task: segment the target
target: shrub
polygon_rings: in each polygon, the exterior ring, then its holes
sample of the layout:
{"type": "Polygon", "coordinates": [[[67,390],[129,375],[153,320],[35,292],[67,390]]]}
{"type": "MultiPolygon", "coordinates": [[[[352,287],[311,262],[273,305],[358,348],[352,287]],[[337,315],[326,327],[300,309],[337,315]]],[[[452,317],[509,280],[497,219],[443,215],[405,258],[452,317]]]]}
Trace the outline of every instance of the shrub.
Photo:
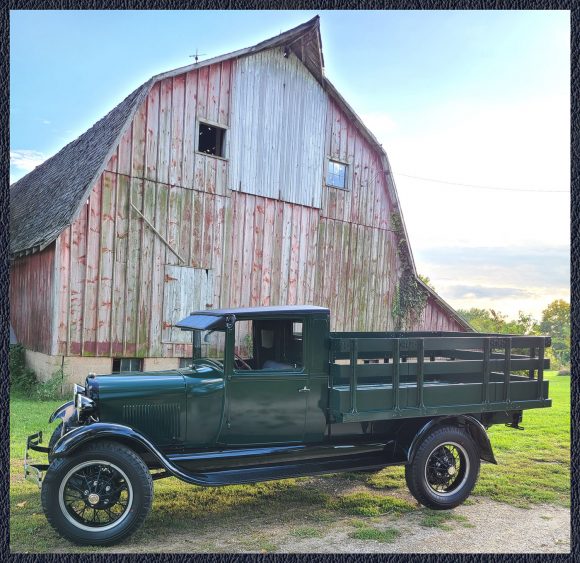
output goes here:
{"type": "Polygon", "coordinates": [[[9,358],[10,388],[12,392],[29,395],[34,392],[38,382],[35,373],[25,365],[25,350],[22,345],[18,344],[10,347],[9,358]]]}
{"type": "Polygon", "coordinates": [[[62,393],[63,371],[59,369],[60,370],[55,371],[47,381],[37,383],[34,395],[38,400],[43,401],[58,399],[62,397],[62,393]]]}

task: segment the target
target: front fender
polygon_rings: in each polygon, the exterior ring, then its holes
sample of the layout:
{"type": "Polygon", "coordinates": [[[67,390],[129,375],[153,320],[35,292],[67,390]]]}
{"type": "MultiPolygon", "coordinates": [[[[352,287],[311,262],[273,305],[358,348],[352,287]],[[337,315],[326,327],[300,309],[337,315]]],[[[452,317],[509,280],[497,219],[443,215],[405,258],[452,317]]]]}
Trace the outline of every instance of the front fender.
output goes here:
{"type": "Polygon", "coordinates": [[[84,444],[98,439],[109,438],[132,442],[154,452],[157,450],[147,438],[138,432],[131,428],[123,425],[112,423],[102,423],[99,422],[77,427],[62,436],[56,443],[53,449],[53,457],[66,457],[72,453],[84,444]]]}
{"type": "Polygon", "coordinates": [[[84,426],[77,427],[63,436],[56,442],[52,454],[55,458],[68,456],[75,452],[84,445],[99,439],[107,439],[119,441],[135,449],[145,450],[154,456],[162,467],[174,476],[191,484],[207,486],[216,485],[212,481],[210,475],[202,473],[187,473],[170,461],[147,437],[131,428],[123,425],[112,423],[101,423],[97,422],[84,426]]]}
{"type": "Polygon", "coordinates": [[[54,411],[49,418],[49,423],[51,423],[57,419],[62,419],[65,424],[75,417],[76,410],[73,401],[69,401],[61,406],[55,411],[54,411]]]}
{"type": "Polygon", "coordinates": [[[422,438],[431,430],[438,426],[448,423],[460,424],[466,427],[468,431],[479,446],[481,459],[497,465],[497,462],[494,456],[491,444],[485,428],[480,421],[469,415],[458,415],[456,416],[447,416],[435,418],[430,420],[422,426],[416,434],[408,450],[408,460],[409,464],[413,460],[415,453],[422,438]]]}

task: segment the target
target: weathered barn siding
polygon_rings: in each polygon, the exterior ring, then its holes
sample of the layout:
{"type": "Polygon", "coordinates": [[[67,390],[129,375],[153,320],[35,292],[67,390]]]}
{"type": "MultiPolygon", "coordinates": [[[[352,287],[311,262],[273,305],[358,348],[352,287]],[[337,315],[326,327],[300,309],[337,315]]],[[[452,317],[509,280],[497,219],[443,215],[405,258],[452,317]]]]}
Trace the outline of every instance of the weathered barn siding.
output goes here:
{"type": "Polygon", "coordinates": [[[426,306],[421,319],[416,324],[409,329],[413,330],[453,331],[465,332],[465,328],[450,315],[433,296],[429,296],[426,306]]]}
{"type": "Polygon", "coordinates": [[[324,186],[323,195],[322,215],[329,218],[382,229],[390,229],[390,217],[394,209],[387,190],[385,175],[381,162],[380,156],[377,152],[333,100],[329,100],[326,124],[325,147],[326,156],[347,163],[347,190],[324,186]]]}
{"type": "Polygon", "coordinates": [[[249,56],[237,61],[233,84],[232,103],[232,125],[229,142],[231,189],[317,208],[321,207],[321,187],[323,171],[324,130],[328,103],[326,94],[320,84],[292,52],[286,58],[282,49],[273,49],[249,56]]]}
{"type": "MultiPolygon", "coordinates": [[[[58,308],[58,353],[70,355],[127,356],[180,356],[184,353],[181,333],[170,328],[180,310],[179,299],[182,294],[173,290],[175,277],[170,267],[184,266],[184,279],[199,279],[196,270],[212,272],[211,295],[191,303],[203,308],[217,304],[221,282],[227,184],[227,161],[195,152],[195,144],[198,118],[228,126],[232,61],[225,62],[164,80],[154,85],[147,98],[139,108],[76,220],[58,238],[60,285],[58,308]]],[[[196,287],[191,289],[191,296],[202,291],[196,287]]]]}
{"type": "Polygon", "coordinates": [[[17,259],[11,264],[10,283],[10,299],[11,323],[19,343],[31,350],[48,354],[52,354],[52,337],[54,329],[53,305],[54,301],[53,290],[55,286],[54,274],[55,252],[55,245],[51,244],[41,252],[17,259]]]}
{"type": "Polygon", "coordinates": [[[329,98],[325,135],[325,156],[347,164],[347,190],[329,187],[323,181],[320,237],[319,241],[320,255],[318,277],[318,303],[330,307],[333,312],[332,330],[393,330],[393,321],[391,313],[393,296],[401,270],[400,262],[396,252],[397,240],[392,228],[390,218],[394,208],[389,196],[379,154],[333,100],[329,98]]]}
{"type": "Polygon", "coordinates": [[[319,217],[319,209],[297,205],[273,199],[233,191],[231,201],[232,214],[228,237],[225,244],[226,253],[224,267],[227,272],[222,281],[220,304],[224,306],[248,306],[315,303],[315,274],[317,263],[317,252],[319,217]]]}
{"type": "MultiPolygon", "coordinates": [[[[180,357],[190,354],[189,338],[171,326],[193,308],[314,303],[332,308],[332,330],[393,330],[392,303],[401,268],[391,214],[394,210],[378,152],[294,56],[284,57],[278,49],[234,61],[227,61],[158,81],[140,106],[75,221],[56,241],[57,321],[55,353],[71,356],[180,357]],[[227,127],[228,160],[195,152],[199,118],[227,127]],[[348,163],[348,191],[325,186],[324,175],[328,156],[348,163]]],[[[422,329],[457,330],[446,311],[431,298],[423,317],[422,329]]]]}

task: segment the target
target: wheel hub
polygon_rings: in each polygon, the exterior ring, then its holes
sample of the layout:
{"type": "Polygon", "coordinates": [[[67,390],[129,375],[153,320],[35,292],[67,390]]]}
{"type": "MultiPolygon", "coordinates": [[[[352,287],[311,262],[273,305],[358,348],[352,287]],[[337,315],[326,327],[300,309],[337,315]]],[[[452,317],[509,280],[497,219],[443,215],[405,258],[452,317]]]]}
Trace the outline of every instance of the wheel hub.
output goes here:
{"type": "Polygon", "coordinates": [[[100,499],[99,495],[95,493],[92,493],[88,495],[88,501],[91,505],[95,505],[99,503],[100,499]]]}
{"type": "Polygon", "coordinates": [[[447,470],[448,475],[452,476],[453,475],[456,473],[456,468],[453,466],[449,466],[447,470]]]}

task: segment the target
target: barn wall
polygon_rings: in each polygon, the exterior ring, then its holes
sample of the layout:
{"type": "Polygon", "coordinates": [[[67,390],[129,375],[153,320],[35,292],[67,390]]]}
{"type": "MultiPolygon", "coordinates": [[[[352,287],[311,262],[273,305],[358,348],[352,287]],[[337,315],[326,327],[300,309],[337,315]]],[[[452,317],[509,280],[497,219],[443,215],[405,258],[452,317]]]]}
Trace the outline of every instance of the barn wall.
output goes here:
{"type": "Polygon", "coordinates": [[[347,163],[347,190],[327,186],[323,180],[322,195],[321,226],[319,236],[319,268],[317,272],[317,302],[332,309],[332,330],[393,330],[393,320],[391,315],[392,301],[401,267],[396,251],[397,240],[390,223],[390,217],[394,209],[388,193],[379,154],[332,99],[328,102],[325,136],[325,156],[347,163]]]}
{"type": "Polygon", "coordinates": [[[230,187],[234,190],[313,207],[321,207],[321,187],[323,167],[324,131],[327,107],[327,96],[318,82],[293,53],[285,57],[282,49],[273,49],[240,59],[237,63],[233,81],[232,106],[232,125],[230,139],[230,187]]]}
{"type": "Polygon", "coordinates": [[[227,161],[196,152],[197,123],[200,118],[228,127],[232,62],[228,61],[157,82],[139,108],[76,220],[59,236],[60,259],[58,353],[67,355],[104,356],[184,356],[181,332],[170,328],[183,306],[181,293],[175,289],[181,276],[170,268],[183,267],[183,279],[200,283],[191,289],[191,308],[215,306],[221,283],[225,218],[227,203],[227,161]]]}
{"type": "Polygon", "coordinates": [[[428,299],[421,321],[411,328],[411,330],[454,331],[465,332],[466,329],[457,321],[431,296],[428,299]]]}
{"type": "Polygon", "coordinates": [[[231,208],[231,221],[228,227],[228,234],[224,247],[225,259],[221,290],[221,306],[249,306],[289,304],[311,304],[316,301],[315,274],[318,261],[317,254],[319,223],[319,210],[273,199],[232,191],[231,208]]]}
{"type": "MultiPolygon", "coordinates": [[[[76,220],[57,239],[57,317],[54,353],[70,356],[125,357],[184,357],[191,353],[187,338],[171,326],[189,311],[197,308],[289,304],[317,304],[332,308],[332,330],[392,330],[392,299],[401,268],[397,254],[397,237],[391,224],[392,202],[389,198],[378,154],[330,98],[324,105],[324,131],[308,145],[318,161],[318,172],[305,174],[302,183],[284,185],[285,198],[308,202],[307,206],[280,198],[280,177],[260,176],[253,187],[275,197],[230,189],[230,178],[245,172],[243,167],[233,173],[231,167],[240,163],[233,151],[236,130],[244,127],[231,100],[237,62],[227,61],[160,81],[155,84],[124,134],[76,220]],[[205,119],[228,127],[230,160],[195,152],[198,119],[205,119]],[[325,154],[349,163],[348,191],[324,186],[325,154]]],[[[432,300],[424,315],[422,328],[443,330],[446,322],[454,330],[446,312],[432,300]]],[[[280,162],[267,162],[260,169],[282,170],[280,162]]],[[[287,132],[280,123],[273,130],[283,139],[287,132]]],[[[292,59],[279,63],[294,68],[292,59]]]]}
{"type": "Polygon", "coordinates": [[[16,259],[11,265],[10,278],[10,321],[20,344],[24,345],[27,349],[48,354],[52,354],[53,314],[54,297],[53,293],[54,281],[55,245],[53,244],[41,252],[31,255],[16,259]]]}

